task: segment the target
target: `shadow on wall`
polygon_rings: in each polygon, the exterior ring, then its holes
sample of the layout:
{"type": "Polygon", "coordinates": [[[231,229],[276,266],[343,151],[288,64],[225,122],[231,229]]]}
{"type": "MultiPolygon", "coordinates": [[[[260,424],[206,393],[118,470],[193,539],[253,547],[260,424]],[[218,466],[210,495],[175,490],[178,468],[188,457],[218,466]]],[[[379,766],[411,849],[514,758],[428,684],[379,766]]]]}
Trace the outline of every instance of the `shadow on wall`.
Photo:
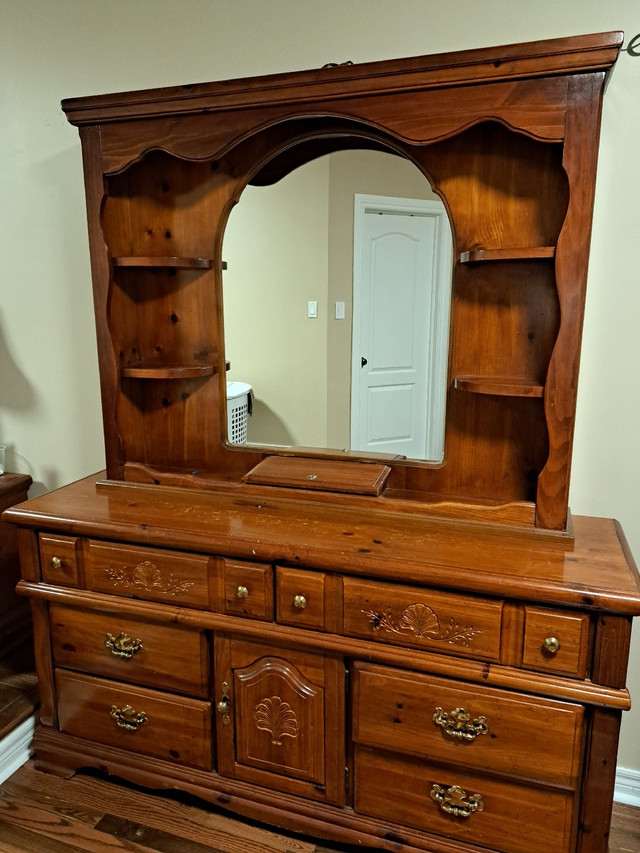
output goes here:
{"type": "Polygon", "coordinates": [[[247,442],[263,445],[290,446],[296,443],[290,430],[286,424],[275,411],[259,399],[255,399],[253,406],[253,411],[247,426],[247,442]],[[253,438],[254,434],[259,436],[259,441],[253,438]]]}
{"type": "MultiPolygon", "coordinates": [[[[26,413],[33,411],[36,407],[36,396],[34,388],[24,375],[15,361],[9,349],[4,331],[4,322],[0,314],[0,443],[6,444],[6,453],[5,466],[7,471],[29,474],[33,476],[30,461],[18,453],[13,436],[5,434],[6,427],[2,420],[2,413],[8,411],[26,413]]],[[[48,479],[49,487],[41,482],[34,482],[30,490],[31,497],[44,493],[55,487],[50,481],[55,478],[55,472],[51,468],[48,479]]]]}

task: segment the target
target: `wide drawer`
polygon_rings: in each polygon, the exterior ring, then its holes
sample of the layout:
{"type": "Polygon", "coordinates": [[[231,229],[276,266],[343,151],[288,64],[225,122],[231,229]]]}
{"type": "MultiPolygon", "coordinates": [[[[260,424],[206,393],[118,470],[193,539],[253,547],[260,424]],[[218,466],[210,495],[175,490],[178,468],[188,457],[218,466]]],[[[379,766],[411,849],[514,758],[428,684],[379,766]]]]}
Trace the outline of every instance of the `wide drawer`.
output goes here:
{"type": "Polygon", "coordinates": [[[170,625],[159,625],[115,614],[99,613],[51,604],[50,617],[54,662],[56,666],[86,671],[128,682],[134,682],[170,691],[206,697],[209,684],[208,643],[204,632],[170,625]]]}
{"type": "Polygon", "coordinates": [[[199,607],[209,607],[209,559],[206,555],[186,554],[166,550],[89,541],[87,553],[86,580],[88,588],[102,592],[161,602],[168,602],[199,607]]]}
{"type": "Polygon", "coordinates": [[[500,657],[500,641],[502,610],[502,601],[401,585],[396,585],[344,577],[344,634],[405,646],[413,646],[451,654],[498,662],[500,657]]]}
{"type": "Polygon", "coordinates": [[[550,853],[566,853],[570,851],[574,824],[574,795],[569,792],[540,787],[468,772],[423,760],[358,746],[355,753],[355,810],[359,813],[398,824],[400,836],[402,826],[411,826],[431,833],[509,853],[530,853],[533,849],[550,853]]]}
{"type": "Polygon", "coordinates": [[[584,708],[578,705],[449,680],[428,675],[356,662],[354,666],[354,705],[353,724],[354,740],[359,743],[432,759],[558,785],[574,787],[579,777],[584,725],[584,708]]]}
{"type": "Polygon", "coordinates": [[[102,679],[57,669],[56,674],[58,698],[59,727],[62,732],[96,742],[206,770],[211,769],[211,703],[194,699],[178,698],[162,692],[129,686],[102,679]]]}

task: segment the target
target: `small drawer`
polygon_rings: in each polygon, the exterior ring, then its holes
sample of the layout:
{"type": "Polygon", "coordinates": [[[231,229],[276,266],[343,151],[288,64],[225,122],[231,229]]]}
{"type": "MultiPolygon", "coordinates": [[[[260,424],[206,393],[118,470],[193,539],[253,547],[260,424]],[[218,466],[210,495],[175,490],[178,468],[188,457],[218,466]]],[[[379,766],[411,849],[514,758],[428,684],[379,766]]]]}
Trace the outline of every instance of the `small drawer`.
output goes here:
{"type": "Polygon", "coordinates": [[[91,541],[88,547],[87,586],[96,591],[153,601],[174,603],[205,608],[209,607],[209,558],[204,555],[186,554],[164,550],[91,541]]]}
{"type": "Polygon", "coordinates": [[[361,744],[449,763],[455,763],[479,770],[487,770],[552,784],[575,787],[579,777],[584,725],[583,706],[544,698],[535,698],[522,694],[364,663],[355,663],[354,670],[353,740],[361,744]]]}
{"type": "Polygon", "coordinates": [[[43,580],[47,583],[65,586],[80,587],[76,551],[78,540],[74,537],[57,536],[40,534],[39,539],[42,574],[43,580]]]}
{"type": "Polygon", "coordinates": [[[525,606],[525,623],[523,657],[524,668],[582,678],[586,677],[589,645],[589,632],[590,620],[588,614],[556,611],[544,608],[525,606]]]}
{"type": "Polygon", "coordinates": [[[128,686],[94,677],[56,670],[60,731],[80,738],[206,770],[211,769],[211,704],[195,699],[179,698],[157,691],[128,686]]]}
{"type": "Polygon", "coordinates": [[[271,566],[258,563],[236,561],[224,559],[224,612],[231,615],[239,615],[266,621],[272,621],[274,608],[273,571],[271,566]]]}
{"type": "Polygon", "coordinates": [[[344,589],[344,634],[397,645],[418,647],[454,655],[499,662],[502,607],[501,601],[401,585],[396,585],[345,577],[343,581],[344,589]]]}
{"type": "Polygon", "coordinates": [[[56,666],[85,671],[127,682],[134,682],[170,691],[202,697],[208,696],[208,643],[204,632],[174,626],[153,624],[133,618],[51,605],[50,618],[54,662],[56,666]]]}
{"type": "Polygon", "coordinates": [[[495,778],[408,756],[401,756],[381,750],[358,746],[355,752],[355,809],[358,813],[394,823],[400,827],[407,826],[472,845],[510,853],[529,853],[533,850],[567,853],[572,849],[575,798],[572,792],[518,783],[508,779],[495,778]]]}
{"type": "Polygon", "coordinates": [[[276,576],[277,621],[282,624],[325,631],[325,573],[277,567],[276,576]]]}

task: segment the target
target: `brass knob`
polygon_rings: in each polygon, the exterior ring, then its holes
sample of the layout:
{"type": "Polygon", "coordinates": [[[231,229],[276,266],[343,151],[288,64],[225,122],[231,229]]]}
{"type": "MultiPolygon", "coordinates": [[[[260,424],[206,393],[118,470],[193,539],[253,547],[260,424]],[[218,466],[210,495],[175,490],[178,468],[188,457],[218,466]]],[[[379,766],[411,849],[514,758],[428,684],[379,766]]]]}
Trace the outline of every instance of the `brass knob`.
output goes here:
{"type": "Polygon", "coordinates": [[[304,595],[296,595],[293,600],[294,607],[298,609],[304,609],[307,603],[306,599],[304,595]]]}
{"type": "Polygon", "coordinates": [[[249,592],[247,587],[241,585],[236,588],[236,597],[239,599],[243,599],[248,597],[249,592]]]}
{"type": "Polygon", "coordinates": [[[547,637],[543,644],[543,650],[550,655],[556,655],[560,649],[561,645],[559,641],[554,637],[547,637]]]}
{"type": "Polygon", "coordinates": [[[62,566],[62,562],[60,558],[56,556],[55,556],[51,558],[50,564],[52,568],[56,569],[60,569],[62,566]]]}

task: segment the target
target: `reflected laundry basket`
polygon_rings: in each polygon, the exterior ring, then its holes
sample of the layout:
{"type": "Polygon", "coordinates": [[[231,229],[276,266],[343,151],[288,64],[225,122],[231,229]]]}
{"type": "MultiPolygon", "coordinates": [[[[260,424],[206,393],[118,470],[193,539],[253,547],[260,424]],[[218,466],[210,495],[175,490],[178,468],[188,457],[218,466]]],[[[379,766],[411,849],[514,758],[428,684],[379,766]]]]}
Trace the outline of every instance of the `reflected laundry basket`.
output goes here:
{"type": "Polygon", "coordinates": [[[251,413],[252,403],[252,388],[250,384],[244,382],[230,381],[227,385],[227,431],[228,441],[233,444],[245,444],[247,440],[247,430],[248,418],[251,413]]]}

